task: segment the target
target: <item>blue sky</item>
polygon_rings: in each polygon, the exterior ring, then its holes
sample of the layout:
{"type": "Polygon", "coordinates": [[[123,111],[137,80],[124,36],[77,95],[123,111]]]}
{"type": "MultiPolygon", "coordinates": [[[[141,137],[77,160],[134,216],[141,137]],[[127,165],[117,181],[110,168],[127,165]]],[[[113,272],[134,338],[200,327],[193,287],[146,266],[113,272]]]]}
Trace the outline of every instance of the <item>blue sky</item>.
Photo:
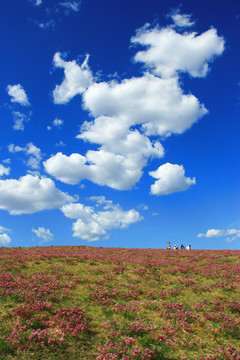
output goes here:
{"type": "Polygon", "coordinates": [[[10,0],[1,4],[0,22],[1,26],[0,137],[0,246],[83,245],[116,247],[165,248],[168,241],[173,245],[190,244],[193,249],[240,249],[239,168],[239,115],[240,93],[239,58],[240,52],[238,39],[240,15],[236,0],[225,2],[203,0],[200,4],[189,0],[161,2],[154,0],[145,1],[75,0],[10,0]]]}

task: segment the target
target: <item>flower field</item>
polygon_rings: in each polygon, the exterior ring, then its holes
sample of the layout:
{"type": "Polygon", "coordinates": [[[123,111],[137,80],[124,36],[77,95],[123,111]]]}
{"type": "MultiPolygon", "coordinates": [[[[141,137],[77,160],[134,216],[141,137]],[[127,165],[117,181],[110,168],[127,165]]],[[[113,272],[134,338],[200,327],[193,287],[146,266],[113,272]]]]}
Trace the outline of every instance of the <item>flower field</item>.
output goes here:
{"type": "Polygon", "coordinates": [[[240,359],[240,251],[174,250],[99,248],[81,246],[71,247],[0,248],[0,359],[19,359],[26,360],[49,359],[111,360],[184,359],[240,359]]]}

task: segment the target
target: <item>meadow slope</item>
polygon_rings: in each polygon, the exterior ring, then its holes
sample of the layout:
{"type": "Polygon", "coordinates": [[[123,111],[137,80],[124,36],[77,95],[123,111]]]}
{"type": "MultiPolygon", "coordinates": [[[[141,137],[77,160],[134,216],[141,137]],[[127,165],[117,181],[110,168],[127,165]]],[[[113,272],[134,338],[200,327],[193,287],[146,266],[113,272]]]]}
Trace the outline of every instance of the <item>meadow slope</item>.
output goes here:
{"type": "Polygon", "coordinates": [[[134,360],[147,359],[200,359],[204,360],[221,359],[240,359],[240,251],[177,250],[104,248],[82,246],[76,247],[51,247],[28,248],[0,248],[0,359],[14,360],[61,359],[100,360],[111,359],[134,360]]]}

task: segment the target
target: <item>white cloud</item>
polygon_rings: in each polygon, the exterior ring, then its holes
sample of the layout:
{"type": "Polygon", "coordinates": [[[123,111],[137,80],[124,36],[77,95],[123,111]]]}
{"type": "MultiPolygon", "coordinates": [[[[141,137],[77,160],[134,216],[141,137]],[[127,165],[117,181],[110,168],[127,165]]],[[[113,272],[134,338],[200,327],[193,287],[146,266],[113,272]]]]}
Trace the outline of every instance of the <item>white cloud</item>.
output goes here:
{"type": "Polygon", "coordinates": [[[240,238],[240,230],[232,228],[232,229],[223,230],[217,229],[210,229],[205,233],[200,233],[196,236],[200,238],[204,237],[206,238],[223,237],[227,237],[225,241],[228,243],[230,243],[239,238],[240,238]]]}
{"type": "Polygon", "coordinates": [[[56,118],[53,120],[53,125],[56,127],[61,127],[63,124],[64,123],[62,119],[56,118]]]}
{"type": "Polygon", "coordinates": [[[54,29],[56,25],[55,21],[52,19],[48,20],[50,21],[40,22],[36,20],[33,20],[34,24],[36,24],[39,28],[44,29],[45,29],[45,30],[50,28],[54,29]]]}
{"type": "Polygon", "coordinates": [[[143,46],[147,47],[147,49],[143,51],[139,51],[134,58],[136,62],[142,62],[158,76],[162,76],[166,78],[176,76],[177,72],[187,72],[193,77],[205,77],[209,69],[208,63],[212,61],[216,55],[221,55],[224,49],[224,42],[223,38],[217,35],[216,29],[212,28],[198,36],[195,32],[181,34],[177,33],[174,29],[170,28],[156,29],[158,28],[150,29],[146,26],[138,30],[136,36],[131,39],[132,43],[137,43],[143,46]]]}
{"type": "MultiPolygon", "coordinates": [[[[142,173],[142,167],[146,165],[147,159],[143,155],[144,147],[140,153],[121,154],[115,153],[101,149],[97,151],[88,150],[85,157],[77,153],[72,154],[68,157],[60,152],[53,156],[43,163],[47,172],[59,180],[72,185],[77,184],[82,180],[87,179],[99,185],[106,185],[112,188],[120,190],[131,188],[141,177],[142,173]]],[[[128,146],[131,146],[130,141],[128,146]]],[[[134,145],[134,140],[132,145],[134,145]]],[[[154,149],[152,151],[154,154],[154,149]]]]}
{"type": "MultiPolygon", "coordinates": [[[[144,132],[148,135],[156,135],[165,136],[174,133],[180,134],[189,128],[200,118],[207,113],[206,108],[200,103],[196,97],[190,94],[183,94],[183,90],[181,89],[177,78],[166,79],[162,79],[146,72],[142,77],[123,80],[121,83],[113,82],[105,83],[107,82],[96,83],[88,88],[83,97],[85,109],[90,111],[91,114],[96,117],[94,124],[90,124],[87,133],[86,140],[96,143],[102,143],[98,140],[111,137],[108,141],[112,139],[112,143],[115,143],[116,134],[125,135],[130,127],[141,124],[144,132]]],[[[84,134],[78,137],[84,138],[84,134]]]]}
{"type": "Polygon", "coordinates": [[[113,205],[113,204],[112,200],[105,200],[107,199],[103,196],[92,196],[88,199],[96,203],[96,207],[103,207],[104,211],[105,210],[111,209],[116,207],[116,205],[113,205]]]}
{"type": "Polygon", "coordinates": [[[91,83],[92,83],[93,79],[91,72],[88,66],[88,60],[89,56],[88,55],[80,67],[75,60],[71,61],[64,61],[61,54],[58,52],[54,55],[54,59],[53,59],[55,67],[62,68],[64,69],[64,79],[61,85],[57,85],[53,91],[54,104],[64,104],[69,102],[72,98],[78,94],[82,94],[91,83]]]}
{"type": "Polygon", "coordinates": [[[184,95],[178,84],[177,79],[161,79],[146,73],[142,78],[136,78],[125,80],[119,84],[114,82],[95,84],[89,87],[84,96],[84,106],[97,118],[92,122],[85,122],[82,127],[78,138],[93,143],[100,144],[101,148],[97,151],[88,151],[85,156],[78,154],[73,154],[69,157],[62,154],[57,154],[44,163],[47,172],[63,182],[75,184],[85,178],[90,180],[100,185],[106,185],[116,189],[127,189],[134,185],[141,177],[143,168],[150,157],[161,157],[165,154],[162,145],[157,141],[152,141],[146,136],[155,135],[169,135],[173,132],[182,133],[207,112],[204,106],[199,104],[198,100],[192,95],[184,95]],[[142,134],[136,129],[131,130],[128,128],[142,124],[142,129],[147,135],[142,134]],[[64,169],[67,164],[68,172],[64,169]]]}
{"type": "Polygon", "coordinates": [[[75,153],[72,154],[68,157],[60,152],[53,156],[43,163],[46,171],[53,176],[59,180],[65,183],[69,184],[74,185],[80,182],[82,178],[86,178],[88,171],[87,166],[85,166],[86,161],[85,157],[79,154],[75,153]]]}
{"type": "Polygon", "coordinates": [[[172,11],[170,15],[169,15],[174,23],[176,27],[190,27],[194,25],[196,23],[192,21],[191,20],[191,15],[187,14],[181,14],[179,9],[175,9],[177,10],[172,11]]]}
{"type": "Polygon", "coordinates": [[[11,238],[5,233],[1,234],[0,235],[0,244],[2,245],[6,245],[10,244],[11,240],[11,238]]]}
{"type": "MultiPolygon", "coordinates": [[[[81,238],[88,241],[97,241],[102,237],[106,237],[108,230],[115,229],[123,229],[128,227],[130,225],[143,219],[138,212],[133,209],[128,211],[124,211],[120,209],[119,205],[112,205],[112,208],[104,211],[100,211],[96,212],[94,208],[78,203],[76,204],[70,204],[64,205],[61,209],[65,216],[72,219],[78,219],[73,225],[73,236],[81,238]]],[[[101,201],[99,197],[96,199],[101,201]]],[[[109,202],[105,199],[104,197],[105,202],[109,202]]]]}
{"type": "Polygon", "coordinates": [[[13,118],[14,122],[13,129],[19,131],[23,131],[25,127],[25,123],[29,121],[30,120],[29,117],[24,114],[17,111],[14,111],[13,114],[13,118]]]}
{"type": "Polygon", "coordinates": [[[1,161],[5,164],[10,164],[11,163],[11,159],[8,158],[1,161]]]}
{"type": "Polygon", "coordinates": [[[38,6],[42,5],[42,0],[28,0],[31,2],[36,6],[38,6]]]}
{"type": "Polygon", "coordinates": [[[7,232],[11,231],[10,230],[2,226],[0,226],[0,234],[7,232]]]}
{"type": "Polygon", "coordinates": [[[10,215],[31,214],[43,210],[60,208],[64,203],[76,201],[76,199],[66,193],[62,192],[56,188],[54,183],[50,178],[35,176],[28,174],[18,179],[14,179],[0,180],[0,209],[9,211],[10,215]]]}
{"type": "Polygon", "coordinates": [[[26,165],[33,169],[39,169],[40,165],[40,162],[42,158],[42,155],[41,150],[32,143],[30,142],[24,147],[15,146],[14,144],[10,144],[8,147],[8,149],[10,153],[23,152],[28,156],[29,156],[29,158],[26,165]]]}
{"type": "MultiPolygon", "coordinates": [[[[54,127],[56,127],[60,129],[61,129],[62,126],[64,122],[62,119],[56,118],[55,118],[52,123],[54,127]]],[[[52,126],[47,126],[47,130],[49,131],[52,130],[52,126]]]]}
{"type": "Polygon", "coordinates": [[[45,229],[44,227],[38,227],[38,229],[36,229],[32,228],[32,232],[34,232],[38,238],[39,238],[43,241],[41,243],[53,240],[53,236],[54,236],[50,231],[49,229],[45,229]]]}
{"type": "Polygon", "coordinates": [[[24,106],[29,106],[30,104],[28,100],[27,96],[24,89],[23,88],[20,84],[16,84],[18,85],[8,85],[7,87],[8,95],[11,96],[11,102],[15,102],[20,104],[24,106]]]}
{"type": "Polygon", "coordinates": [[[63,147],[67,145],[62,141],[60,140],[59,142],[54,145],[57,147],[63,147]]]}
{"type": "Polygon", "coordinates": [[[1,164],[0,165],[0,177],[4,175],[9,175],[10,171],[10,168],[8,167],[6,167],[1,164]]]}
{"type": "Polygon", "coordinates": [[[72,0],[70,1],[61,2],[60,5],[66,8],[74,11],[77,12],[80,10],[81,1],[72,0]]]}
{"type": "Polygon", "coordinates": [[[215,229],[210,229],[205,233],[207,234],[200,234],[196,235],[200,238],[201,237],[211,238],[214,237],[220,237],[224,235],[224,231],[223,230],[215,229]]]}
{"type": "Polygon", "coordinates": [[[137,209],[139,210],[143,210],[146,211],[150,208],[146,205],[144,204],[139,204],[138,206],[137,204],[137,209]]]}
{"type": "Polygon", "coordinates": [[[186,190],[192,185],[194,185],[196,182],[195,178],[192,179],[188,177],[185,177],[185,171],[183,166],[174,164],[166,163],[158,168],[156,171],[149,172],[150,175],[158,180],[151,186],[151,194],[159,196],[160,195],[165,195],[186,190]]]}
{"type": "MultiPolygon", "coordinates": [[[[65,77],[61,85],[57,86],[53,93],[55,103],[66,103],[77,94],[83,94],[83,108],[95,118],[91,121],[85,121],[77,138],[99,146],[97,150],[89,150],[84,154],[72,154],[68,157],[60,152],[44,162],[46,171],[59,180],[69,184],[76,184],[85,179],[89,180],[99,185],[106,185],[112,188],[121,190],[130,188],[140,180],[144,168],[152,157],[162,158],[164,154],[163,145],[153,137],[160,136],[164,138],[173,134],[182,134],[208,112],[205,107],[193,94],[185,94],[178,79],[178,71],[187,71],[193,76],[205,76],[209,61],[213,60],[214,56],[222,54],[224,47],[224,40],[218,36],[214,28],[198,36],[194,33],[179,34],[171,28],[157,29],[151,29],[144,27],[138,31],[136,36],[132,38],[132,43],[138,43],[148,46],[147,51],[137,52],[136,61],[144,61],[148,71],[138,78],[124,79],[120,82],[114,81],[95,83],[86,61],[80,66],[74,61],[67,62],[63,60],[60,53],[56,53],[54,57],[55,66],[64,68],[65,77]]],[[[195,179],[185,178],[183,174],[175,185],[171,182],[172,190],[167,191],[181,191],[195,183],[195,179]]],[[[156,191],[159,181],[152,186],[152,191],[156,191]]]]}
{"type": "Polygon", "coordinates": [[[226,232],[227,237],[229,235],[237,235],[235,236],[240,237],[240,230],[239,230],[232,228],[233,229],[228,229],[226,232]]]}

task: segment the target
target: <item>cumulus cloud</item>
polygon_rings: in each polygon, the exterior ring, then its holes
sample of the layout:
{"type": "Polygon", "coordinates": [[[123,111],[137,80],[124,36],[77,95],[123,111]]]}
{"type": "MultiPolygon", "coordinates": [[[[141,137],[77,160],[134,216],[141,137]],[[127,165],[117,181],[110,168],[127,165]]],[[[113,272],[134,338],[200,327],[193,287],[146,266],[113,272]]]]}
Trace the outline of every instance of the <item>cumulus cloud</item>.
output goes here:
{"type": "Polygon", "coordinates": [[[159,196],[160,195],[165,195],[186,190],[192,185],[194,185],[196,182],[195,178],[190,178],[185,176],[185,171],[183,166],[174,164],[166,163],[158,168],[156,171],[149,172],[150,175],[158,180],[151,186],[151,194],[159,196]]]}
{"type": "Polygon", "coordinates": [[[29,117],[22,113],[17,111],[14,111],[13,114],[13,118],[14,122],[13,129],[19,131],[24,131],[25,127],[25,123],[29,121],[30,120],[29,117]]]}
{"type": "Polygon", "coordinates": [[[129,128],[135,125],[142,125],[142,129],[147,136],[156,135],[165,136],[174,133],[180,134],[189,128],[200,118],[207,113],[206,108],[200,103],[196,97],[190,94],[184,94],[176,78],[166,79],[162,79],[146,72],[142,77],[123,80],[121,83],[113,82],[108,83],[103,82],[90,86],[83,96],[84,104],[84,108],[90,112],[96,118],[93,124],[87,125],[90,127],[78,138],[84,138],[88,141],[102,143],[98,140],[111,136],[114,144],[116,135],[120,134],[126,135],[129,128]],[[105,128],[104,133],[99,131],[105,128]]]}
{"type": "Polygon", "coordinates": [[[9,232],[10,230],[2,226],[0,226],[0,244],[3,245],[8,245],[11,241],[11,239],[6,232],[9,232]]]}
{"type": "MultiPolygon", "coordinates": [[[[44,162],[45,170],[57,179],[69,184],[76,184],[85,179],[89,180],[99,185],[105,185],[118,190],[129,189],[139,181],[143,173],[143,169],[151,158],[160,158],[164,156],[164,150],[162,145],[155,137],[160,137],[164,138],[173,134],[182,134],[207,113],[207,109],[194,95],[185,93],[178,78],[178,73],[183,70],[193,76],[205,76],[208,68],[208,64],[216,55],[220,55],[224,48],[224,40],[218,36],[214,28],[198,36],[194,33],[177,33],[173,28],[154,29],[144,26],[131,41],[147,47],[145,51],[136,53],[135,61],[143,61],[148,70],[141,76],[119,81],[110,81],[94,82],[93,77],[87,66],[87,58],[81,67],[75,61],[69,62],[63,60],[60,53],[55,53],[54,60],[56,66],[64,68],[65,77],[62,84],[57,86],[53,93],[55,103],[66,103],[77,94],[83,94],[83,107],[94,119],[83,123],[77,138],[90,143],[98,145],[98,150],[89,150],[84,154],[72,154],[68,157],[60,152],[44,162]]],[[[185,178],[183,174],[176,189],[182,190],[195,183],[195,179],[185,178]]],[[[158,187],[159,182],[155,182],[153,189],[158,187]]],[[[172,192],[175,188],[172,181],[172,192]]]]}
{"type": "MultiPolygon", "coordinates": [[[[95,211],[93,207],[85,206],[79,203],[73,204],[69,204],[63,205],[61,209],[65,216],[71,219],[76,219],[76,222],[73,223],[73,236],[81,238],[88,241],[98,241],[102,237],[106,237],[108,230],[115,229],[125,229],[130,225],[143,219],[136,210],[132,209],[128,211],[124,211],[120,209],[119,205],[113,205],[110,200],[111,206],[110,210],[107,206],[103,211],[95,211]]],[[[108,202],[104,197],[92,199],[98,202],[107,204],[108,202]]]]}
{"type": "Polygon", "coordinates": [[[60,208],[64,203],[77,201],[74,198],[66,193],[62,192],[56,188],[54,183],[50,178],[35,176],[28,174],[18,179],[20,180],[14,179],[0,180],[0,209],[8,211],[11,215],[30,214],[43,210],[60,208]]]}
{"type": "Polygon", "coordinates": [[[224,49],[224,39],[217,35],[216,29],[212,28],[198,36],[195,32],[180,34],[173,29],[169,28],[157,29],[159,28],[150,29],[146,26],[139,30],[138,29],[136,36],[131,39],[132,43],[141,45],[147,47],[146,50],[137,52],[134,58],[136,62],[143,62],[146,66],[151,68],[154,74],[166,78],[176,76],[178,72],[187,72],[193,77],[205,77],[209,69],[208,63],[212,61],[217,56],[221,55],[224,49]]]}
{"type": "Polygon", "coordinates": [[[0,165],[0,177],[4,175],[9,175],[10,171],[10,168],[8,167],[6,167],[1,164],[0,165]]]}
{"type": "Polygon", "coordinates": [[[42,240],[41,243],[46,242],[53,240],[53,236],[54,236],[50,231],[49,229],[45,229],[44,227],[38,227],[38,229],[36,229],[32,228],[32,232],[34,232],[38,238],[42,240]]]}
{"type": "Polygon", "coordinates": [[[230,229],[225,230],[217,229],[210,229],[205,233],[200,233],[196,236],[200,238],[204,237],[206,238],[223,237],[227,238],[224,240],[228,243],[230,243],[240,238],[240,230],[232,228],[230,229]]]}
{"type": "MultiPolygon", "coordinates": [[[[138,153],[137,152],[126,154],[119,154],[101,149],[97,151],[89,150],[85,156],[76,153],[69,156],[64,155],[60,152],[53,156],[43,163],[47,172],[62,182],[74,185],[85,179],[89,180],[99,185],[106,185],[112,188],[120,190],[131,188],[142,176],[142,167],[147,163],[147,157],[143,156],[142,152],[138,153]]],[[[157,154],[159,152],[155,150],[157,154]]],[[[154,154],[154,149],[152,151],[154,154]]]]}
{"type": "Polygon", "coordinates": [[[30,104],[28,100],[27,96],[23,87],[19,84],[15,85],[8,85],[7,88],[8,94],[11,98],[11,102],[15,102],[18,103],[23,106],[29,106],[30,104]]]}
{"type": "Polygon", "coordinates": [[[65,104],[69,102],[72,98],[78,94],[82,94],[91,83],[92,83],[93,79],[92,74],[89,68],[88,64],[88,60],[89,56],[88,55],[82,65],[78,65],[75,60],[71,61],[67,61],[63,60],[62,56],[58,51],[54,56],[53,60],[55,67],[64,69],[64,79],[61,85],[57,85],[53,91],[54,104],[65,104]]]}
{"type": "Polygon", "coordinates": [[[13,144],[10,144],[8,147],[9,152],[11,153],[15,153],[22,152],[26,154],[29,158],[26,165],[33,169],[39,169],[40,165],[40,162],[42,158],[42,155],[41,150],[32,143],[31,142],[27,144],[26,147],[20,147],[13,144]]]}
{"type": "Polygon", "coordinates": [[[224,231],[223,230],[215,229],[210,229],[205,233],[207,234],[203,234],[201,233],[196,236],[200,238],[201,237],[211,238],[214,237],[220,237],[224,235],[224,231]]]}
{"type": "Polygon", "coordinates": [[[11,239],[8,234],[4,233],[2,234],[0,234],[0,244],[2,245],[6,245],[10,244],[11,240],[11,239]]]}

